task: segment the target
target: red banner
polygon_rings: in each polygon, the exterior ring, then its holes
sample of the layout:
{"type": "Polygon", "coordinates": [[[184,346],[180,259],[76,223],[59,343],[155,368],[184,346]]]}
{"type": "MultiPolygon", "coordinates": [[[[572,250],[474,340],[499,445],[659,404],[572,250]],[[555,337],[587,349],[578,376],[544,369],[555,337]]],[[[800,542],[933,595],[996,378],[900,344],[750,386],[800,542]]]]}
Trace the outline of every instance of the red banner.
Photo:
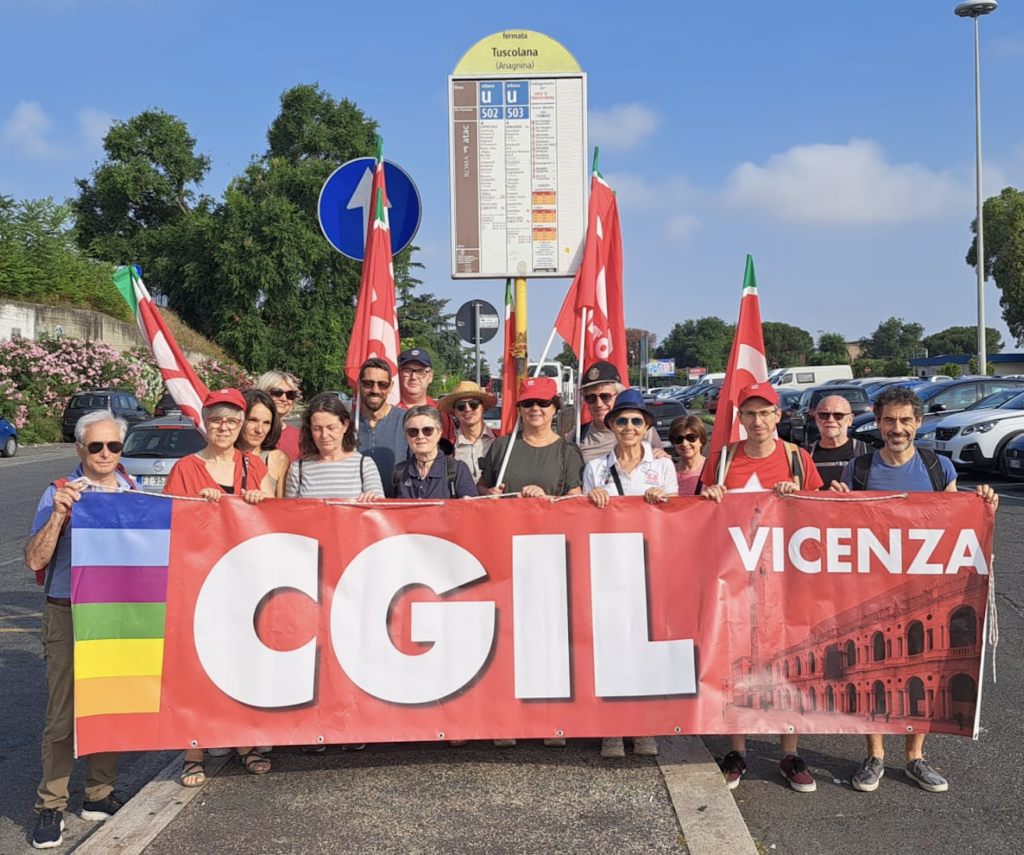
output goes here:
{"type": "Polygon", "coordinates": [[[626,497],[599,511],[583,499],[557,501],[523,499],[346,505],[307,500],[273,500],[254,507],[226,499],[217,505],[147,496],[85,494],[73,520],[78,753],[223,745],[338,743],[477,738],[722,733],[976,732],[994,513],[973,494],[780,498],[765,494],[728,494],[722,504],[684,497],[655,507],[626,497]],[[143,617],[165,615],[162,640],[143,617]]]}

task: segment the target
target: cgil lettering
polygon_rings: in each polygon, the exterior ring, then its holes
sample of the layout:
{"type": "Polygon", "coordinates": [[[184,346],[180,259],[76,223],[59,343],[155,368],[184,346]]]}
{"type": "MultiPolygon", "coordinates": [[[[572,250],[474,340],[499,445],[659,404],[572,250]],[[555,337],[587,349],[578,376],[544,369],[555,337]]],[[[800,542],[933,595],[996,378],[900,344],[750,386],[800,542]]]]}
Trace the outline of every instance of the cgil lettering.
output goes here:
{"type": "Polygon", "coordinates": [[[750,542],[741,527],[729,527],[728,531],[744,568],[753,573],[762,564],[773,572],[793,570],[809,574],[828,573],[869,573],[880,567],[892,575],[932,575],[955,574],[970,567],[979,575],[988,575],[988,565],[976,532],[972,529],[889,529],[887,543],[883,543],[872,529],[802,527],[788,533],[782,527],[759,527],[750,542]],[[938,556],[947,554],[948,558],[943,562],[938,556]]]}

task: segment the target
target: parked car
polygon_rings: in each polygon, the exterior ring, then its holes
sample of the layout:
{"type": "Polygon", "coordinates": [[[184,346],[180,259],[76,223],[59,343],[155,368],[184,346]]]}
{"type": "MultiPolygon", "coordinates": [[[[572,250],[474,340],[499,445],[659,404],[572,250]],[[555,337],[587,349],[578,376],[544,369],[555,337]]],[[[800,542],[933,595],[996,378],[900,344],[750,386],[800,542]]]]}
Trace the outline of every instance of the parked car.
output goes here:
{"type": "Polygon", "coordinates": [[[1024,432],[1008,440],[1004,447],[1003,456],[1003,462],[1001,470],[1005,476],[1014,480],[1024,480],[1024,432]]]}
{"type": "Polygon", "coordinates": [[[17,453],[19,444],[17,431],[13,425],[0,414],[0,457],[9,458],[14,457],[17,453]]]}
{"type": "Polygon", "coordinates": [[[791,440],[791,419],[794,411],[799,401],[803,394],[800,390],[781,390],[779,393],[779,404],[781,412],[781,417],[777,426],[777,430],[779,437],[785,440],[791,440]]]}
{"type": "Polygon", "coordinates": [[[174,464],[181,458],[198,451],[206,445],[206,441],[198,431],[191,420],[180,414],[157,418],[134,426],[129,429],[121,457],[121,463],[126,471],[146,493],[160,493],[174,464]]]}
{"type": "Polygon", "coordinates": [[[502,408],[499,401],[499,404],[485,411],[483,415],[483,419],[485,426],[495,431],[499,431],[501,427],[501,418],[502,408]]]}
{"type": "Polygon", "coordinates": [[[68,400],[62,416],[61,428],[64,441],[69,442],[74,440],[74,431],[78,421],[82,416],[90,412],[106,410],[128,422],[129,426],[149,420],[150,416],[135,396],[122,390],[105,388],[84,390],[74,395],[68,400]]]}
{"type": "Polygon", "coordinates": [[[667,399],[660,401],[655,401],[647,405],[650,412],[654,418],[654,426],[661,440],[662,446],[665,450],[674,453],[674,448],[669,439],[669,428],[673,420],[678,417],[690,414],[685,406],[674,400],[667,399]]]}
{"type": "Polygon", "coordinates": [[[712,415],[716,414],[720,397],[723,390],[724,386],[718,385],[707,391],[703,397],[704,404],[703,405],[705,410],[712,415]]]}
{"type": "Polygon", "coordinates": [[[156,418],[181,412],[180,408],[170,394],[164,394],[157,402],[154,408],[153,416],[156,418]]]}
{"type": "Polygon", "coordinates": [[[791,440],[795,443],[809,446],[821,437],[815,418],[818,405],[822,400],[832,396],[837,396],[847,399],[855,416],[872,411],[871,399],[863,387],[847,385],[843,386],[823,385],[803,391],[790,419],[791,431],[791,440]]]}
{"type": "Polygon", "coordinates": [[[993,394],[990,398],[997,398],[998,406],[984,406],[989,400],[984,400],[978,405],[934,422],[918,432],[917,444],[921,447],[930,447],[938,453],[950,458],[957,469],[972,469],[984,472],[997,471],[1003,475],[1004,449],[1007,442],[1024,432],[1024,390],[1005,400],[1005,392],[993,394]]]}
{"type": "MultiPolygon", "coordinates": [[[[1014,388],[1024,388],[1024,380],[1004,377],[982,377],[951,381],[947,383],[932,383],[915,388],[918,396],[924,404],[924,418],[918,435],[927,430],[930,425],[950,414],[959,412],[979,400],[997,392],[1014,388]]],[[[854,418],[849,435],[881,448],[883,444],[873,413],[854,418]]]]}

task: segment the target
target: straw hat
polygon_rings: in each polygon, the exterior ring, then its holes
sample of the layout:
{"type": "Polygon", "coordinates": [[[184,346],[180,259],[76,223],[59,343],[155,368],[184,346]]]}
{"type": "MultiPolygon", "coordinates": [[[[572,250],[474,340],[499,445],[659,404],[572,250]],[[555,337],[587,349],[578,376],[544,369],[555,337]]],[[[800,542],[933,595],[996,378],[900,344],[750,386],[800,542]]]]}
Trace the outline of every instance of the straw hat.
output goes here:
{"type": "Polygon", "coordinates": [[[497,403],[497,396],[483,390],[473,381],[462,381],[455,386],[452,392],[439,399],[438,408],[443,412],[449,415],[453,415],[454,406],[458,401],[475,399],[480,401],[484,410],[492,409],[497,403]]]}

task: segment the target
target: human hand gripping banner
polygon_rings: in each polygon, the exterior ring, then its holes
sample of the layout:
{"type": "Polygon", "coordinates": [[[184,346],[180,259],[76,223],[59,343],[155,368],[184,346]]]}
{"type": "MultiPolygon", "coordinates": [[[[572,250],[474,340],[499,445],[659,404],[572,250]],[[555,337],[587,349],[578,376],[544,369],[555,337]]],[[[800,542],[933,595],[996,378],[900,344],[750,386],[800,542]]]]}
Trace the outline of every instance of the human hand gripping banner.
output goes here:
{"type": "Polygon", "coordinates": [[[77,752],[266,744],[278,745],[520,737],[750,733],[978,733],[979,693],[994,512],[974,494],[879,496],[729,494],[721,504],[683,497],[658,506],[620,497],[600,511],[584,500],[517,499],[361,505],[307,500],[269,500],[255,507],[227,498],[218,504],[127,494],[84,494],[73,515],[73,592],[77,752]]]}

